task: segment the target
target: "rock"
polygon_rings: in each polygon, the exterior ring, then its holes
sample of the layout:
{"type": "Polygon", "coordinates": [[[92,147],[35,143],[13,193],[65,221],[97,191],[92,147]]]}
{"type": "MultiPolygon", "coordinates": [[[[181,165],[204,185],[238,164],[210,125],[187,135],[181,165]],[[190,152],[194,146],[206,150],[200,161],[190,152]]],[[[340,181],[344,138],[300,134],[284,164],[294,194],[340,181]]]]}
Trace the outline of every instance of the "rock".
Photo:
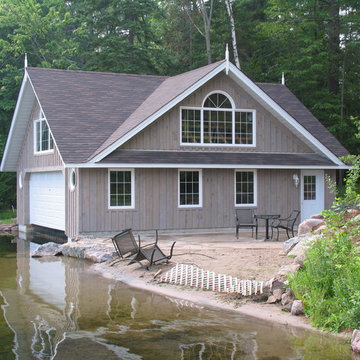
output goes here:
{"type": "Polygon", "coordinates": [[[354,217],[360,214],[360,210],[355,208],[351,209],[348,209],[347,212],[354,217]]]}
{"type": "Polygon", "coordinates": [[[291,263],[293,264],[285,265],[284,265],[279,269],[278,274],[279,277],[282,278],[286,277],[289,273],[293,272],[297,272],[300,268],[300,265],[295,263],[291,263]]]}
{"type": "Polygon", "coordinates": [[[293,249],[288,253],[288,256],[293,257],[302,256],[304,257],[307,250],[313,241],[316,241],[319,236],[320,235],[313,235],[311,236],[303,237],[299,243],[295,245],[293,249]]]}
{"type": "Polygon", "coordinates": [[[311,219],[311,218],[304,221],[299,225],[298,230],[298,236],[306,234],[309,232],[311,232],[313,229],[314,228],[319,225],[323,225],[324,223],[325,222],[321,219],[311,219]]]}
{"type": "Polygon", "coordinates": [[[277,302],[277,299],[274,297],[276,296],[270,295],[268,298],[266,303],[272,304],[277,302]]]}
{"type": "Polygon", "coordinates": [[[291,314],[296,316],[301,315],[303,314],[304,306],[303,307],[303,302],[300,300],[294,300],[291,309],[291,314]]]}
{"type": "Polygon", "coordinates": [[[360,331],[357,329],[356,329],[353,331],[351,343],[351,347],[352,351],[357,352],[355,353],[360,353],[360,331]]]}
{"type": "Polygon", "coordinates": [[[323,232],[326,228],[326,225],[324,224],[322,225],[320,225],[316,227],[313,229],[314,233],[319,233],[323,232]]]}
{"type": "Polygon", "coordinates": [[[315,214],[311,216],[310,219],[319,219],[323,220],[324,218],[325,217],[321,214],[315,214]]]}
{"type": "Polygon", "coordinates": [[[284,294],[283,293],[281,299],[281,303],[284,307],[285,306],[293,302],[295,297],[294,294],[290,288],[287,288],[284,294]]]}
{"type": "Polygon", "coordinates": [[[294,263],[299,265],[301,269],[304,265],[304,257],[303,255],[299,255],[294,259],[294,263]]]}
{"type": "Polygon", "coordinates": [[[62,244],[58,244],[53,242],[48,242],[36,248],[31,254],[32,257],[52,256],[62,255],[62,244]]]}
{"type": "Polygon", "coordinates": [[[301,239],[301,238],[297,236],[287,240],[283,243],[283,247],[282,251],[286,254],[288,254],[291,250],[301,239]]]}
{"type": "Polygon", "coordinates": [[[283,292],[283,289],[275,289],[273,292],[273,296],[276,300],[276,302],[277,302],[281,301],[283,292]]]}

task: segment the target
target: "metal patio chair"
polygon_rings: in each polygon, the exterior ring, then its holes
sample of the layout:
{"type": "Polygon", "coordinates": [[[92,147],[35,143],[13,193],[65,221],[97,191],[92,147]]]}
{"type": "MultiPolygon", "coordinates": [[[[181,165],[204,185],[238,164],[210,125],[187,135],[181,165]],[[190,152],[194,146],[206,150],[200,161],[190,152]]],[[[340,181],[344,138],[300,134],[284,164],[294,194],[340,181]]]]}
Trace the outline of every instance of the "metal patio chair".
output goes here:
{"type": "Polygon", "coordinates": [[[271,224],[271,238],[273,238],[273,232],[275,228],[277,231],[277,242],[279,239],[279,230],[281,229],[285,230],[287,235],[288,239],[290,239],[290,232],[293,238],[294,236],[294,227],[297,220],[300,214],[300,210],[293,210],[289,216],[285,218],[274,219],[272,223],[271,224]]]}
{"type": "Polygon", "coordinates": [[[252,232],[252,238],[253,236],[253,231],[255,227],[256,233],[256,237],[255,237],[257,240],[258,230],[258,222],[255,216],[256,214],[255,210],[253,209],[237,209],[235,210],[236,214],[236,234],[237,240],[239,237],[239,229],[242,228],[251,228],[252,232]]]}
{"type": "Polygon", "coordinates": [[[131,229],[126,229],[112,238],[113,243],[116,251],[120,258],[123,259],[129,258],[133,256],[128,264],[128,265],[132,264],[136,262],[143,266],[140,261],[145,260],[145,259],[149,261],[149,266],[148,264],[147,269],[149,269],[151,265],[164,261],[167,262],[171,259],[173,253],[173,249],[176,242],[173,242],[171,248],[170,253],[167,257],[157,244],[158,242],[158,232],[156,229],[156,239],[154,243],[149,244],[142,246],[141,245],[140,235],[138,235],[138,244],[136,241],[133,234],[131,229]]]}

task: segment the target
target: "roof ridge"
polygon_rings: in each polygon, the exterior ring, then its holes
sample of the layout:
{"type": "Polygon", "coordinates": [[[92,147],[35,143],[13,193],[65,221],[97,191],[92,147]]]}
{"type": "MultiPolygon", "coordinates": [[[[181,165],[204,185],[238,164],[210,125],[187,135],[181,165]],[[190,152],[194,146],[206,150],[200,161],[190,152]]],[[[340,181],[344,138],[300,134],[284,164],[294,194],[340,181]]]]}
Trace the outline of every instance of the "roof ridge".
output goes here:
{"type": "Polygon", "coordinates": [[[212,67],[217,64],[219,64],[218,65],[227,60],[222,59],[224,60],[219,60],[219,61],[208,64],[205,65],[200,67],[189,70],[188,71],[177,74],[170,77],[168,78],[172,78],[172,79],[179,76],[184,76],[182,75],[188,74],[192,72],[199,71],[197,70],[203,69],[207,67],[212,67]]]}
{"type": "Polygon", "coordinates": [[[283,86],[287,87],[285,86],[287,85],[279,83],[265,82],[255,82],[255,84],[264,85],[276,85],[283,86]]]}
{"type": "Polygon", "coordinates": [[[97,71],[81,70],[61,69],[49,68],[31,67],[27,67],[27,70],[43,71],[62,72],[69,72],[85,74],[93,74],[106,75],[125,76],[140,77],[144,77],[151,78],[149,77],[157,78],[161,78],[165,79],[169,78],[169,76],[157,75],[139,74],[127,73],[119,73],[113,72],[97,71]]]}

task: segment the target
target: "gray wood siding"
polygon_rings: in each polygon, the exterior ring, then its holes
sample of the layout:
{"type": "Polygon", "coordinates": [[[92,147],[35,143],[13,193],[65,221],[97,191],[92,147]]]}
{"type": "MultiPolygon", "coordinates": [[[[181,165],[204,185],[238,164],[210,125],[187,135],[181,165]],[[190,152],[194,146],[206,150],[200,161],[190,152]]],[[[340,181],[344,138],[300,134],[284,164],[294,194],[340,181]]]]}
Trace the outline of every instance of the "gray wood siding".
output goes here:
{"type": "Polygon", "coordinates": [[[125,149],[157,150],[210,151],[238,151],[247,152],[251,151],[264,152],[295,152],[302,153],[314,152],[289,130],[244,91],[232,80],[224,74],[219,74],[200,89],[181,102],[181,104],[168,112],[121,147],[125,149]],[[234,101],[237,109],[256,109],[256,148],[246,147],[196,146],[180,146],[180,113],[179,106],[193,106],[200,107],[206,95],[215,90],[220,90],[224,91],[230,95],[234,101]]]}
{"type": "Polygon", "coordinates": [[[55,144],[54,145],[54,152],[49,154],[42,154],[34,155],[34,119],[39,110],[39,107],[37,103],[35,103],[32,111],[30,120],[29,121],[25,139],[19,159],[18,165],[18,169],[26,169],[31,171],[31,169],[36,169],[38,170],[42,168],[46,171],[45,167],[63,166],[63,162],[55,144]]]}
{"type": "MultiPolygon", "coordinates": [[[[135,210],[108,210],[108,169],[80,169],[80,178],[80,232],[115,232],[129,227],[138,230],[163,229],[177,229],[181,230],[192,229],[223,228],[234,227],[234,170],[228,169],[203,169],[203,208],[178,208],[178,169],[135,169],[135,210]]],[[[295,188],[292,178],[294,170],[258,170],[258,204],[256,208],[258,213],[275,213],[285,217],[294,209],[300,209],[300,188],[295,188]]]]}

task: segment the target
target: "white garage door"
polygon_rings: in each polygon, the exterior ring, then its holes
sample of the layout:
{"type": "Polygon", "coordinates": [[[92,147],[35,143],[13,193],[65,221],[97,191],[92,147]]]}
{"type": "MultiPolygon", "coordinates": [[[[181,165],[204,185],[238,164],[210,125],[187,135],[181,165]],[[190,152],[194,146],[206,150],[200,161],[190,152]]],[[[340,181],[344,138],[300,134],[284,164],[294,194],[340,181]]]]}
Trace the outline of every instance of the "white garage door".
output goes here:
{"type": "Polygon", "coordinates": [[[30,223],[32,224],[46,227],[61,230],[65,230],[65,182],[62,172],[43,172],[39,173],[32,173],[30,177],[30,223]]]}

